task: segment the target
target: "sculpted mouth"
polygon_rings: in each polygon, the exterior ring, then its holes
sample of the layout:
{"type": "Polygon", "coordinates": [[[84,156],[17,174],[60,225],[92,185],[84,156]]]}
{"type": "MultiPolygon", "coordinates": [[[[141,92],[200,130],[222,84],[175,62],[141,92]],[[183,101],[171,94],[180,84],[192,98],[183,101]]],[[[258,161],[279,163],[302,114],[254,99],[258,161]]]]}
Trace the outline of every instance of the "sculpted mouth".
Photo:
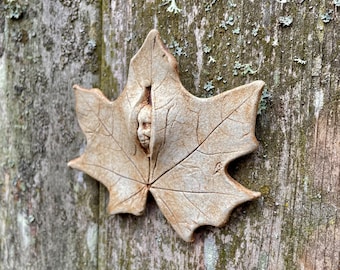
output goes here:
{"type": "Polygon", "coordinates": [[[139,136],[139,139],[140,143],[143,148],[148,148],[150,143],[150,138],[146,136],[143,136],[141,139],[139,136]]]}

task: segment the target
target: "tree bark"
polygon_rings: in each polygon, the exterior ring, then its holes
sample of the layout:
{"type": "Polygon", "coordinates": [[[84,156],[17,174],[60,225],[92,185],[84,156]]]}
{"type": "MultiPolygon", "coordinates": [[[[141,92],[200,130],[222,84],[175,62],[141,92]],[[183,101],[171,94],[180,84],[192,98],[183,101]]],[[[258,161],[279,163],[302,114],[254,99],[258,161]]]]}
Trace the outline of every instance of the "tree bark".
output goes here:
{"type": "Polygon", "coordinates": [[[0,269],[338,269],[340,264],[340,224],[339,215],[340,197],[340,118],[339,8],[336,1],[321,1],[314,3],[307,1],[176,1],[179,13],[167,11],[172,1],[92,1],[58,1],[36,0],[28,2],[16,0],[0,4],[0,42],[0,262],[0,269]],[[248,188],[263,193],[260,199],[242,205],[235,210],[223,228],[204,227],[197,230],[194,243],[186,243],[178,237],[162,215],[151,197],[144,215],[137,217],[128,214],[111,216],[106,214],[107,191],[101,184],[83,174],[66,167],[67,161],[79,155],[79,150],[84,148],[85,141],[76,121],[72,84],[76,83],[88,88],[99,87],[110,98],[116,98],[126,83],[130,58],[137,52],[147,34],[153,28],[157,28],[168,47],[178,60],[181,80],[185,88],[200,97],[208,97],[257,79],[264,80],[267,85],[259,110],[256,133],[260,146],[257,151],[232,163],[228,169],[235,179],[248,188]]]}
{"type": "Polygon", "coordinates": [[[95,269],[97,265],[98,195],[98,184],[67,168],[66,163],[76,154],[83,142],[83,138],[74,118],[74,104],[72,86],[76,82],[85,85],[99,84],[99,65],[96,45],[100,39],[100,9],[98,3],[89,1],[36,1],[8,1],[1,3],[0,30],[1,42],[0,83],[1,99],[0,158],[1,162],[0,175],[0,269],[95,269]]]}

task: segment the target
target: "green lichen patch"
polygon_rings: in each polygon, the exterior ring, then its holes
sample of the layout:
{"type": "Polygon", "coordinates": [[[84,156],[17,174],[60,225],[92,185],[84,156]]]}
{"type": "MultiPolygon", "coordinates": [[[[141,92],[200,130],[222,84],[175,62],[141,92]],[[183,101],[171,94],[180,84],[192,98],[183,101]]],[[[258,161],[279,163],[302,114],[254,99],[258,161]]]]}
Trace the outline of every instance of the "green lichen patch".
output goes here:
{"type": "Polygon", "coordinates": [[[238,27],[234,29],[233,28],[232,33],[236,35],[240,34],[240,28],[238,27]]]}
{"type": "Polygon", "coordinates": [[[233,74],[234,76],[238,76],[241,71],[241,75],[245,76],[249,74],[250,75],[252,75],[256,73],[257,71],[252,68],[252,64],[248,63],[244,64],[242,64],[238,61],[235,61],[234,65],[233,74]]]}
{"type": "Polygon", "coordinates": [[[281,16],[280,18],[279,16],[279,21],[280,25],[282,25],[284,27],[288,27],[293,23],[293,19],[292,16],[281,16]]]}
{"type": "Polygon", "coordinates": [[[258,34],[260,27],[260,25],[256,23],[253,24],[252,33],[251,31],[252,35],[252,36],[256,37],[258,34]]]}
{"type": "Polygon", "coordinates": [[[328,10],[328,11],[320,15],[321,20],[325,23],[329,23],[332,19],[333,21],[333,10],[328,10]]]}
{"type": "Polygon", "coordinates": [[[215,88],[213,84],[213,81],[209,81],[205,83],[203,88],[208,92],[209,92],[215,88]]]}
{"type": "Polygon", "coordinates": [[[272,96],[269,92],[267,88],[265,88],[262,93],[258,108],[257,114],[260,115],[266,111],[268,103],[269,102],[271,101],[272,96]]]}
{"type": "Polygon", "coordinates": [[[297,62],[297,63],[302,65],[306,65],[307,61],[302,59],[298,57],[296,57],[292,60],[295,62],[297,62]]]}
{"type": "Polygon", "coordinates": [[[17,0],[6,0],[5,3],[5,10],[7,14],[7,18],[15,20],[22,18],[27,9],[28,3],[23,1],[17,0]]]}
{"type": "Polygon", "coordinates": [[[188,48],[188,44],[186,41],[181,47],[180,43],[174,40],[168,45],[169,50],[170,48],[171,50],[175,56],[188,56],[186,52],[187,46],[188,48]]]}
{"type": "Polygon", "coordinates": [[[229,16],[227,20],[222,20],[219,26],[220,27],[224,29],[225,30],[229,29],[228,28],[228,26],[233,26],[234,24],[234,18],[233,16],[229,16]]]}

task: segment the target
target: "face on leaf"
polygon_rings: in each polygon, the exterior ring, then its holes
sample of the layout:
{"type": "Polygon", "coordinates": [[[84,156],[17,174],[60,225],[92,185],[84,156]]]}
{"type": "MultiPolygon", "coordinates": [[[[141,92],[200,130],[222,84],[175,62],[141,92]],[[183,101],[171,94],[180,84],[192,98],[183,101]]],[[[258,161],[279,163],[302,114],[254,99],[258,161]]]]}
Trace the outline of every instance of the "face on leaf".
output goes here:
{"type": "Polygon", "coordinates": [[[144,149],[148,150],[149,148],[150,139],[151,133],[151,106],[149,105],[145,105],[140,111],[137,118],[138,124],[137,134],[139,139],[140,143],[144,149]]]}

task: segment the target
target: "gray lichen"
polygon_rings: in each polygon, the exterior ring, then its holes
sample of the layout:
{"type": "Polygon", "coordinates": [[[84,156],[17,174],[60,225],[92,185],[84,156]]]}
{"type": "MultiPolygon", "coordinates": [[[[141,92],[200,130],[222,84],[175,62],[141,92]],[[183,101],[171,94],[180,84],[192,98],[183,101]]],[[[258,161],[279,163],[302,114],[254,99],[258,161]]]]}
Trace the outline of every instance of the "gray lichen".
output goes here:
{"type": "Polygon", "coordinates": [[[308,62],[307,61],[297,57],[296,56],[293,60],[293,61],[298,63],[302,65],[304,65],[308,62]]]}
{"type": "Polygon", "coordinates": [[[229,16],[228,19],[229,20],[222,20],[219,26],[220,27],[224,29],[224,30],[228,30],[227,29],[228,24],[229,26],[233,26],[234,24],[234,18],[233,16],[229,16]]]}
{"type": "Polygon", "coordinates": [[[207,54],[208,53],[210,53],[211,49],[211,47],[210,47],[205,44],[203,46],[203,52],[207,54]]]}
{"type": "Polygon", "coordinates": [[[94,53],[97,45],[96,46],[96,41],[94,40],[89,40],[86,47],[85,48],[84,52],[86,53],[84,54],[90,55],[94,53]]]}
{"type": "Polygon", "coordinates": [[[234,76],[238,76],[240,71],[243,76],[248,75],[248,74],[251,75],[255,74],[257,71],[258,70],[253,70],[252,65],[248,63],[246,64],[242,64],[238,61],[235,61],[233,69],[233,74],[234,76]]]}
{"type": "Polygon", "coordinates": [[[280,25],[284,26],[282,27],[287,27],[291,25],[293,21],[293,18],[290,16],[281,16],[280,18],[279,16],[279,21],[280,25]]]}
{"type": "Polygon", "coordinates": [[[240,28],[238,27],[234,29],[233,28],[232,33],[237,35],[240,34],[240,28]]]}
{"type": "Polygon", "coordinates": [[[163,3],[160,5],[163,5],[161,6],[166,5],[170,3],[170,4],[167,9],[168,12],[176,14],[181,12],[181,10],[177,5],[175,1],[176,0],[165,0],[165,1],[163,0],[163,3]]]}
{"type": "Polygon", "coordinates": [[[233,8],[236,8],[237,7],[237,3],[236,5],[232,0],[229,0],[228,3],[229,6],[233,8]]]}
{"type": "Polygon", "coordinates": [[[206,3],[205,10],[206,12],[210,11],[212,7],[217,1],[218,0],[213,0],[213,1],[207,4],[206,3]]]}
{"type": "Polygon", "coordinates": [[[254,24],[254,28],[252,30],[252,34],[255,38],[258,34],[259,28],[260,26],[256,24],[254,24]]]}
{"type": "Polygon", "coordinates": [[[4,7],[7,12],[7,17],[14,20],[17,20],[21,18],[25,12],[27,8],[27,5],[18,1],[19,0],[8,0],[4,3],[6,3],[4,7]]]}
{"type": "Polygon", "coordinates": [[[265,88],[262,93],[258,108],[257,114],[260,115],[267,109],[267,105],[270,100],[271,100],[272,96],[268,91],[268,90],[269,89],[265,88]]]}
{"type": "Polygon", "coordinates": [[[173,54],[179,56],[187,56],[187,52],[186,54],[185,49],[187,46],[186,42],[183,47],[179,44],[180,43],[174,40],[168,45],[168,46],[169,49],[173,49],[173,54]]]}
{"type": "Polygon", "coordinates": [[[208,91],[207,92],[215,88],[212,81],[209,81],[205,83],[204,86],[204,90],[208,91]]]}
{"type": "MultiPolygon", "coordinates": [[[[325,23],[329,23],[333,18],[333,12],[332,10],[328,10],[328,11],[320,16],[322,21],[325,23]]],[[[340,3],[339,4],[340,6],[340,3]]]]}
{"type": "Polygon", "coordinates": [[[216,63],[215,57],[214,59],[212,56],[209,56],[208,59],[208,64],[215,63],[216,63]]]}

